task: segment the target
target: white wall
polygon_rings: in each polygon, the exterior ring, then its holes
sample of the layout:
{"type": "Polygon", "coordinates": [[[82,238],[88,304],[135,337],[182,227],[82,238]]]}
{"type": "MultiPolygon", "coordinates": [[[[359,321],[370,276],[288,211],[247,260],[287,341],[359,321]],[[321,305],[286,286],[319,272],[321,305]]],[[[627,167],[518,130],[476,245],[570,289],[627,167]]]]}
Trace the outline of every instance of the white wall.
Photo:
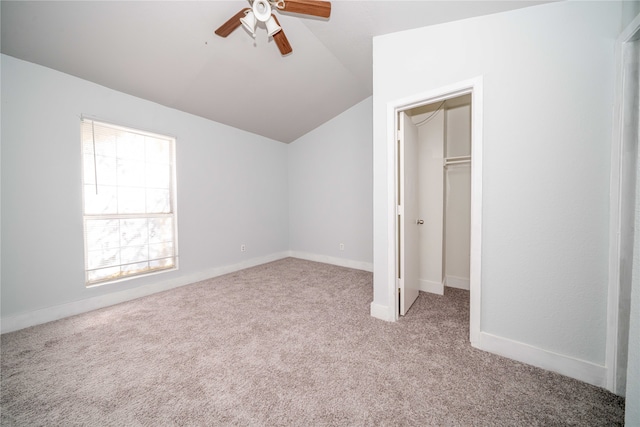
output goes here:
{"type": "Polygon", "coordinates": [[[623,99],[622,138],[622,148],[619,179],[620,207],[618,218],[619,222],[619,239],[611,238],[618,245],[620,257],[617,271],[619,275],[618,318],[618,346],[616,354],[617,364],[617,370],[616,386],[623,395],[626,387],[627,346],[629,335],[630,305],[632,282],[635,206],[635,189],[638,166],[637,160],[638,154],[639,118],[638,118],[640,70],[640,40],[624,44],[624,60],[623,64],[624,74],[622,91],[625,95],[623,99]]]}
{"type": "Polygon", "coordinates": [[[628,71],[635,71],[635,78],[632,83],[628,82],[626,88],[631,90],[625,98],[625,102],[633,102],[634,108],[631,113],[635,117],[629,119],[628,127],[633,126],[635,130],[625,129],[625,145],[634,146],[627,155],[634,153],[636,157],[636,161],[634,221],[634,233],[631,288],[629,306],[628,344],[626,390],[625,425],[630,426],[640,426],[640,174],[638,170],[640,163],[640,151],[638,147],[638,137],[640,133],[640,113],[638,109],[638,104],[640,100],[640,87],[638,75],[638,59],[640,55],[640,40],[636,40],[628,44],[630,58],[635,58],[636,62],[634,68],[628,67],[628,71]],[[630,96],[634,91],[636,96],[630,96]]]}
{"type": "Polygon", "coordinates": [[[372,271],[372,102],[369,98],[291,144],[287,145],[140,99],[43,67],[2,55],[2,265],[2,332],[78,313],[286,256],[295,256],[372,271]],[[81,194],[80,115],[87,115],[106,121],[176,137],[180,270],[159,275],[132,279],[115,284],[88,288],[84,287],[81,194]],[[247,252],[240,252],[240,244],[246,244],[247,252]]]}
{"type": "Polygon", "coordinates": [[[372,265],[372,99],[368,98],[290,144],[288,152],[289,190],[290,248],[295,256],[359,268],[371,271],[372,265]],[[344,250],[340,251],[340,243],[344,243],[344,250]]]}
{"type": "MultiPolygon", "coordinates": [[[[628,342],[628,357],[626,387],[625,424],[628,426],[640,426],[640,173],[636,178],[635,213],[634,253],[633,254],[633,276],[630,307],[630,320],[628,342]]],[[[640,157],[637,159],[640,165],[640,157]]]]}
{"type": "MultiPolygon", "coordinates": [[[[287,255],[288,245],[287,145],[143,100],[46,68],[2,55],[2,86],[2,307],[3,330],[33,322],[33,311],[58,307],[62,316],[126,298],[120,291],[130,291],[129,295],[145,293],[146,285],[162,283],[167,287],[188,283],[218,274],[231,266],[240,267],[287,255]],[[80,117],[84,114],[111,122],[176,137],[179,244],[179,270],[149,277],[133,279],[114,284],[85,289],[81,194],[80,117]],[[241,253],[239,249],[245,243],[248,251],[241,253]]],[[[39,317],[46,320],[57,314],[50,311],[39,317]]]]}
{"type": "Polygon", "coordinates": [[[515,347],[520,359],[529,359],[532,354],[551,365],[575,365],[579,368],[563,370],[592,383],[604,384],[607,292],[609,170],[615,66],[614,61],[614,42],[622,27],[621,4],[617,2],[562,2],[382,36],[374,38],[374,297],[372,315],[392,312],[390,272],[394,264],[389,248],[393,225],[390,221],[389,201],[393,187],[389,182],[388,107],[402,99],[482,75],[484,98],[483,139],[482,296],[481,329],[484,335],[497,338],[509,354],[515,347]]]}

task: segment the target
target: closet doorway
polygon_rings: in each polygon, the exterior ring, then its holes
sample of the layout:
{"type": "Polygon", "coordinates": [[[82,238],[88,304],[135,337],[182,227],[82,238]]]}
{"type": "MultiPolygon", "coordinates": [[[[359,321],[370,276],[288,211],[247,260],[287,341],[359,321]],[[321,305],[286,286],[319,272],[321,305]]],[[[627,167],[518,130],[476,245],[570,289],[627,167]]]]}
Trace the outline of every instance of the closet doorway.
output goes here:
{"type": "MultiPolygon", "coordinates": [[[[412,191],[419,194],[418,173],[412,173],[410,169],[419,170],[418,155],[406,155],[405,138],[409,135],[409,149],[417,153],[418,129],[411,120],[414,108],[418,113],[422,107],[431,108],[433,113],[443,101],[466,96],[470,97],[470,160],[469,165],[471,176],[470,214],[469,283],[470,300],[469,313],[469,337],[471,345],[477,348],[483,348],[481,340],[482,288],[482,213],[483,139],[483,76],[473,78],[408,96],[389,103],[387,107],[388,147],[391,161],[387,178],[390,191],[389,204],[389,237],[392,242],[395,235],[395,245],[390,248],[389,270],[395,279],[389,283],[390,301],[395,301],[395,306],[390,306],[390,317],[396,320],[408,311],[420,291],[420,244],[418,238],[412,239],[421,232],[417,229],[427,223],[430,219],[420,217],[418,196],[413,196],[414,204],[410,203],[412,191]],[[405,135],[404,128],[413,130],[405,135]]],[[[438,169],[444,174],[444,144],[443,154],[438,169]]],[[[443,244],[442,249],[444,266],[447,267],[446,248],[443,244]]],[[[446,228],[444,210],[442,210],[442,228],[446,228]]],[[[465,159],[448,159],[452,162],[465,159]]],[[[442,183],[444,189],[444,177],[442,183]]]]}
{"type": "Polygon", "coordinates": [[[466,94],[415,107],[398,112],[398,206],[403,208],[399,210],[398,223],[398,245],[400,277],[403,285],[400,290],[399,315],[405,315],[421,291],[443,295],[446,286],[470,290],[471,200],[472,130],[472,94],[466,94]]]}
{"type": "MultiPolygon", "coordinates": [[[[403,158],[405,209],[410,209],[406,214],[416,217],[415,224],[404,223],[405,250],[418,252],[417,265],[407,264],[408,252],[405,258],[405,267],[414,268],[413,276],[417,275],[417,290],[443,295],[446,286],[469,290],[470,272],[471,196],[471,94],[467,94],[399,112],[403,117],[399,120],[404,146],[402,152],[403,158]]],[[[413,294],[401,301],[400,314],[404,315],[417,295],[414,285],[408,292],[413,294]]]]}
{"type": "Polygon", "coordinates": [[[430,104],[407,111],[414,126],[418,127],[418,180],[419,184],[418,199],[418,213],[422,221],[419,231],[419,290],[443,295],[445,286],[469,290],[470,274],[470,220],[471,178],[471,95],[467,94],[459,97],[448,99],[436,104],[430,104]]]}

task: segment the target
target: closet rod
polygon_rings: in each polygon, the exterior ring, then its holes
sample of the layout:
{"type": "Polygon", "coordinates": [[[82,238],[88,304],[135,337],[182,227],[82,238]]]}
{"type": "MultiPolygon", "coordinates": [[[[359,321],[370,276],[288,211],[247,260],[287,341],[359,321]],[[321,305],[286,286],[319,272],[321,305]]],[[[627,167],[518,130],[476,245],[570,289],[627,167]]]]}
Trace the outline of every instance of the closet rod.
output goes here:
{"type": "Polygon", "coordinates": [[[445,167],[449,165],[470,163],[471,161],[471,156],[468,155],[466,156],[449,157],[444,159],[444,165],[445,167]]]}
{"type": "Polygon", "coordinates": [[[453,165],[464,164],[470,164],[471,162],[470,158],[469,160],[451,161],[445,161],[444,164],[445,168],[447,166],[453,165]]]}
{"type": "Polygon", "coordinates": [[[468,160],[472,159],[470,155],[466,155],[464,156],[451,157],[447,157],[443,160],[448,161],[467,160],[468,160]]]}

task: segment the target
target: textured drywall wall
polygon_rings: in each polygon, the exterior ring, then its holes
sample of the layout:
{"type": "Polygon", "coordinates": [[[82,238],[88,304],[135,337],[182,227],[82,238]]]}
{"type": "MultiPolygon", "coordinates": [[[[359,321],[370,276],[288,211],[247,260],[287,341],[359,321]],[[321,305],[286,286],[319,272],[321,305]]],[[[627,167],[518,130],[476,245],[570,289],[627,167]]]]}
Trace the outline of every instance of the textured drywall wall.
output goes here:
{"type": "Polygon", "coordinates": [[[287,145],[137,98],[40,66],[2,55],[2,317],[10,316],[134,288],[164,280],[178,280],[182,277],[195,277],[214,268],[286,251],[288,240],[287,145]],[[179,270],[92,288],[85,288],[81,182],[80,115],[93,116],[101,120],[176,137],[179,258],[179,270]],[[240,244],[246,244],[247,252],[240,252],[240,244]]]}
{"type": "Polygon", "coordinates": [[[389,207],[393,185],[389,184],[388,122],[389,105],[402,99],[482,76],[484,94],[483,143],[482,294],[481,331],[535,348],[603,366],[605,357],[608,254],[609,167],[615,70],[614,42],[621,29],[621,4],[616,2],[560,2],[377,37],[374,41],[374,300],[371,308],[381,313],[381,307],[391,307],[393,257],[389,249],[393,232],[389,207]]]}
{"type": "Polygon", "coordinates": [[[372,264],[372,129],[371,98],[367,98],[333,119],[288,145],[288,164],[289,212],[290,223],[289,234],[290,249],[294,251],[372,264]],[[340,244],[344,245],[341,251],[340,244]]]}

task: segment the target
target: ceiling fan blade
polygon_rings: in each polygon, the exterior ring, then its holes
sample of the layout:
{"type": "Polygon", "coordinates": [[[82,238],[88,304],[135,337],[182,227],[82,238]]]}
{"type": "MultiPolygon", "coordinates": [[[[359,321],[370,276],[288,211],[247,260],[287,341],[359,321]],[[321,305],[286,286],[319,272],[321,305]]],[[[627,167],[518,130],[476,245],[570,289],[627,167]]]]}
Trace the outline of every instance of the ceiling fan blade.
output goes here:
{"type": "Polygon", "coordinates": [[[226,37],[234,31],[238,27],[241,25],[240,19],[245,16],[246,11],[250,10],[250,8],[244,8],[227,21],[216,30],[215,29],[215,34],[222,37],[226,37]]]}
{"type": "Polygon", "coordinates": [[[284,0],[284,6],[281,10],[288,12],[303,14],[326,18],[330,18],[331,8],[331,4],[329,1],[311,0],[284,0]]]}
{"type": "MultiPolygon", "coordinates": [[[[274,34],[273,38],[280,52],[283,56],[291,53],[293,49],[292,48],[283,30],[281,30],[274,34]]],[[[272,15],[279,27],[280,24],[276,16],[272,14],[272,15]]]]}

